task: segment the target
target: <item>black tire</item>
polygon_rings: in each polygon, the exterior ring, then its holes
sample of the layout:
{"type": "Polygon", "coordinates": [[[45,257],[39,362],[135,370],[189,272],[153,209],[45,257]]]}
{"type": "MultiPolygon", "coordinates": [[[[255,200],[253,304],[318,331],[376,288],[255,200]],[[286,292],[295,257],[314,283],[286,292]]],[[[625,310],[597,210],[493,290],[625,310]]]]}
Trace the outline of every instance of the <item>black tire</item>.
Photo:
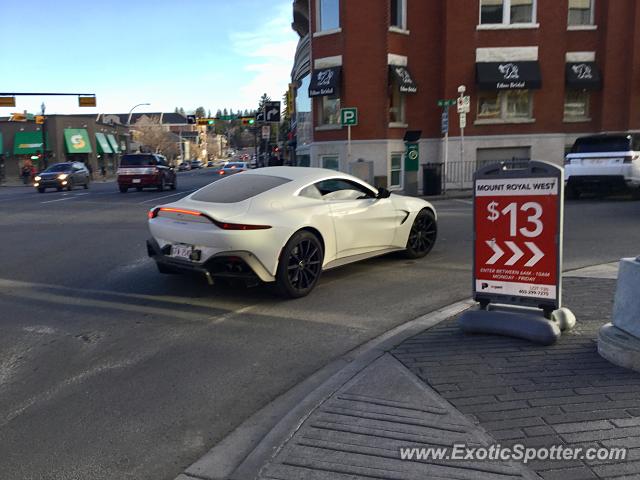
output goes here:
{"type": "Polygon", "coordinates": [[[47,188],[40,187],[36,190],[40,193],[44,193],[46,189],[47,188]]]}
{"type": "Polygon", "coordinates": [[[575,200],[579,198],[580,197],[580,193],[576,187],[568,183],[565,189],[565,199],[568,200],[575,200]]]}
{"type": "Polygon", "coordinates": [[[74,187],[73,181],[70,180],[68,183],[67,188],[68,191],[72,191],[74,187]]]}
{"type": "Polygon", "coordinates": [[[435,244],[437,236],[437,225],[434,214],[431,210],[425,208],[419,212],[414,221],[409,234],[405,252],[405,256],[412,259],[420,258],[426,256],[431,250],[435,244]]]}
{"type": "Polygon", "coordinates": [[[322,272],[323,252],[322,244],[316,236],[310,232],[302,230],[292,236],[283,249],[278,266],[276,277],[276,284],[281,294],[288,298],[299,298],[308,295],[316,285],[322,272]]]}
{"type": "Polygon", "coordinates": [[[89,179],[87,179],[84,185],[84,189],[88,189],[89,187],[89,179]]]}
{"type": "Polygon", "coordinates": [[[60,192],[61,190],[62,192],[62,187],[56,187],[56,191],[60,192]]]}
{"type": "Polygon", "coordinates": [[[157,191],[159,192],[163,192],[165,188],[164,179],[165,178],[162,178],[159,185],[158,184],[157,191]]]}
{"type": "Polygon", "coordinates": [[[140,192],[144,189],[142,187],[136,187],[136,191],[140,192]]]}
{"type": "Polygon", "coordinates": [[[119,186],[119,191],[122,193],[127,193],[128,189],[128,187],[124,186],[119,186]]]}
{"type": "Polygon", "coordinates": [[[640,200],[640,187],[637,187],[632,190],[631,195],[632,200],[640,200]]]}
{"type": "Polygon", "coordinates": [[[177,176],[175,176],[173,181],[171,185],[171,190],[176,190],[177,188],[177,176]]]}

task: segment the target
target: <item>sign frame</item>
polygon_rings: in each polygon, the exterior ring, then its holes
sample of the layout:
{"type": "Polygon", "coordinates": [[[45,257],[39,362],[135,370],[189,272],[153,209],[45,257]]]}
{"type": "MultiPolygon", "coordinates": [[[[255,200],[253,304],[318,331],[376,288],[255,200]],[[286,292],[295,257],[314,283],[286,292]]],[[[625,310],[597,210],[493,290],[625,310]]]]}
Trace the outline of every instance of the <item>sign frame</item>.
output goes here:
{"type": "Polygon", "coordinates": [[[358,111],[357,107],[344,107],[346,108],[341,108],[340,113],[340,122],[342,126],[358,126],[358,111]],[[352,121],[347,121],[346,116],[347,113],[352,113],[355,115],[353,116],[354,120],[352,121]]]}
{"type": "Polygon", "coordinates": [[[268,123],[279,123],[281,119],[281,101],[267,101],[264,105],[264,121],[268,123]],[[271,112],[275,111],[273,110],[278,110],[275,114],[271,112]],[[272,119],[273,116],[276,119],[272,119]]]}
{"type": "Polygon", "coordinates": [[[476,171],[473,177],[473,206],[473,259],[472,290],[474,300],[480,303],[481,307],[485,308],[491,303],[533,307],[542,309],[547,314],[560,308],[562,304],[562,274],[563,252],[564,194],[564,172],[562,168],[549,162],[531,160],[525,168],[509,168],[511,162],[501,162],[488,165],[476,171]],[[548,299],[529,296],[506,294],[500,294],[484,291],[478,291],[476,277],[478,261],[477,243],[478,239],[478,222],[483,220],[478,218],[477,185],[478,180],[534,180],[543,178],[555,178],[557,187],[556,204],[555,246],[556,260],[555,270],[556,276],[556,299],[548,299]]]}

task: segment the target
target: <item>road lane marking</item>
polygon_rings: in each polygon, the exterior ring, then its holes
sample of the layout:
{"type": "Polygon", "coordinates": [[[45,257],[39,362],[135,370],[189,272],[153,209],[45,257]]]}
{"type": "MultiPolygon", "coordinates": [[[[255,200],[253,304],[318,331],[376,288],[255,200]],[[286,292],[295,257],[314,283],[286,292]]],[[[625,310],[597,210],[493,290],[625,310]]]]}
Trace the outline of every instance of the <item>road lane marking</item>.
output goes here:
{"type": "Polygon", "coordinates": [[[59,199],[42,202],[39,203],[44,204],[45,204],[57,202],[73,199],[75,197],[67,196],[59,199]]]}
{"type": "Polygon", "coordinates": [[[458,199],[453,199],[454,201],[465,204],[469,205],[473,205],[473,201],[472,200],[458,199]]]}
{"type": "Polygon", "coordinates": [[[197,188],[183,192],[179,192],[172,194],[164,196],[158,197],[141,202],[138,203],[139,205],[148,203],[155,202],[162,199],[172,197],[178,195],[187,195],[199,189],[197,188]]]}

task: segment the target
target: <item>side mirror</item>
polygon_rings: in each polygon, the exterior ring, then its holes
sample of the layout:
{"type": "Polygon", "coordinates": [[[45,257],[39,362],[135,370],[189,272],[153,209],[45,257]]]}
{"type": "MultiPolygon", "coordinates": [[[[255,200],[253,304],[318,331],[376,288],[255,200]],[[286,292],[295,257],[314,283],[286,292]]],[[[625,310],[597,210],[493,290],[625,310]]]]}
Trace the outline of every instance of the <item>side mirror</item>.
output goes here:
{"type": "Polygon", "coordinates": [[[381,199],[387,198],[390,197],[390,193],[391,194],[386,188],[382,187],[378,188],[378,193],[376,197],[376,198],[381,199]]]}

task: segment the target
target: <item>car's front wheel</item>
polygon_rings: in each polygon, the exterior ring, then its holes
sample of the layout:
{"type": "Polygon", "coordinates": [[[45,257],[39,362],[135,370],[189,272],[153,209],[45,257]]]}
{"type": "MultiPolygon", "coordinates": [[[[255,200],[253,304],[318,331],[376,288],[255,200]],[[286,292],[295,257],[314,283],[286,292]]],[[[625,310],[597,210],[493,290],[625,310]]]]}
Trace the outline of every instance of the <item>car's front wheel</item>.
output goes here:
{"type": "Polygon", "coordinates": [[[119,191],[122,193],[127,193],[128,189],[128,187],[124,186],[119,186],[119,191]]]}
{"type": "Polygon", "coordinates": [[[310,232],[302,230],[293,235],[282,250],[276,277],[276,283],[281,293],[288,298],[297,298],[305,296],[315,287],[320,277],[322,270],[323,252],[322,245],[318,238],[310,232]]]}
{"type": "Polygon", "coordinates": [[[419,212],[414,221],[409,235],[405,252],[406,256],[413,259],[424,257],[430,252],[434,245],[437,237],[437,226],[435,217],[432,211],[428,209],[424,209],[419,212]]]}

